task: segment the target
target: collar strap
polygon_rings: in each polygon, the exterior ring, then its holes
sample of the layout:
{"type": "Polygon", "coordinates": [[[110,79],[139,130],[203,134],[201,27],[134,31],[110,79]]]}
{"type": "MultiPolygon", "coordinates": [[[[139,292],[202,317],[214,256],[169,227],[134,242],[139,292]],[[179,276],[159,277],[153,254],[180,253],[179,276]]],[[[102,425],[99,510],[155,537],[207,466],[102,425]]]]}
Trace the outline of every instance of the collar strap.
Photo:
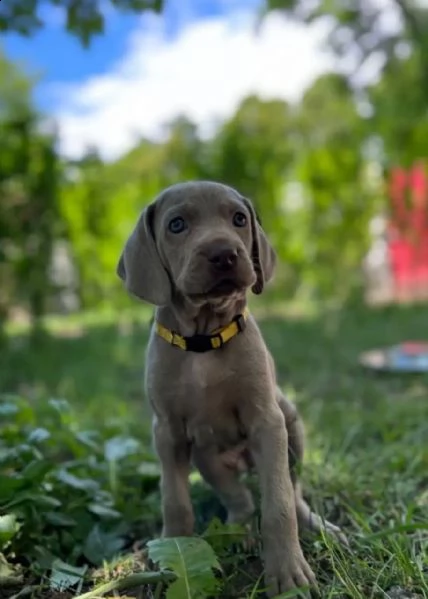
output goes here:
{"type": "Polygon", "coordinates": [[[245,329],[246,325],[246,321],[249,315],[249,311],[246,307],[242,313],[235,316],[231,323],[219,329],[210,335],[204,335],[196,334],[192,336],[186,337],[180,335],[174,331],[168,329],[156,321],[155,326],[156,333],[171,345],[175,346],[185,351],[190,351],[200,353],[220,348],[231,339],[245,329]]]}

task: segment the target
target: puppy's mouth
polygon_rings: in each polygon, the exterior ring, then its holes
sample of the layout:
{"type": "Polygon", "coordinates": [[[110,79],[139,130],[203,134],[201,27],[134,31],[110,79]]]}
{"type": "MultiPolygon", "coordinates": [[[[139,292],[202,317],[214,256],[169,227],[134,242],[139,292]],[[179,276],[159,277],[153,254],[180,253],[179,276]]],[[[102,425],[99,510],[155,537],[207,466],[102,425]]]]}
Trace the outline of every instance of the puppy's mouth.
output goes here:
{"type": "Polygon", "coordinates": [[[203,290],[186,294],[191,300],[211,299],[224,298],[232,296],[237,293],[245,293],[247,286],[242,280],[238,280],[235,278],[226,277],[218,280],[212,285],[203,290]]]}
{"type": "Polygon", "coordinates": [[[243,286],[233,279],[225,278],[215,283],[215,285],[210,288],[207,293],[210,297],[221,297],[233,294],[234,293],[243,289],[243,286]]]}

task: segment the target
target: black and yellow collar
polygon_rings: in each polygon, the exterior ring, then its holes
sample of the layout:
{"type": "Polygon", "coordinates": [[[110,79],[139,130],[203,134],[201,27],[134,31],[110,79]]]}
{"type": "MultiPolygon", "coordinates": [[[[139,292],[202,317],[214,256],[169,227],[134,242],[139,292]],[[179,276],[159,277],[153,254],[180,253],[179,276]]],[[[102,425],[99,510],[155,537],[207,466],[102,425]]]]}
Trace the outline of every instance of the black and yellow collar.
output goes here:
{"type": "Polygon", "coordinates": [[[155,329],[157,334],[170,344],[179,348],[185,351],[190,351],[200,353],[220,348],[231,339],[245,329],[247,319],[249,315],[248,308],[245,308],[242,314],[235,316],[231,323],[219,329],[210,335],[202,335],[198,334],[188,337],[182,336],[175,332],[168,329],[158,322],[155,323],[155,329]]]}

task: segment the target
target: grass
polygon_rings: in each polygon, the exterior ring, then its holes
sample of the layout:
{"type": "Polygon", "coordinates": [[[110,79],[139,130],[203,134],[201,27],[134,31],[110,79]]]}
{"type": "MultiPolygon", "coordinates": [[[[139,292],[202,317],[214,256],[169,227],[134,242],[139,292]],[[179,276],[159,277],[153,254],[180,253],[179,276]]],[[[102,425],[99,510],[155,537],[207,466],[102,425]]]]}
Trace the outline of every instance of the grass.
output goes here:
{"type": "MultiPolygon", "coordinates": [[[[370,310],[361,308],[289,317],[284,311],[265,310],[260,316],[261,327],[275,358],[281,384],[297,404],[307,427],[307,452],[302,481],[313,508],[344,528],[351,540],[352,553],[344,552],[328,539],[304,538],[305,552],[319,579],[322,599],[349,597],[353,599],[428,597],[428,376],[373,375],[359,368],[357,361],[360,350],[428,336],[426,306],[370,310]]],[[[44,428],[51,438],[36,446],[40,456],[14,457],[13,476],[27,477],[27,495],[32,484],[51,498],[59,498],[60,506],[43,507],[48,519],[21,507],[5,509],[4,492],[0,489],[0,512],[17,515],[22,527],[3,552],[13,570],[24,567],[22,587],[31,584],[36,597],[41,574],[51,572],[54,556],[76,566],[90,565],[86,589],[95,581],[106,581],[147,568],[143,542],[156,535],[159,521],[156,469],[150,450],[150,417],[142,398],[142,370],[150,313],[144,309],[140,315],[123,314],[119,317],[53,320],[44,336],[33,342],[23,331],[13,331],[9,350],[0,356],[0,391],[20,396],[3,399],[0,471],[6,474],[4,451],[30,444],[27,437],[44,428]],[[80,525],[60,528],[68,516],[80,525]],[[30,469],[34,478],[21,474],[35,461],[40,465],[30,469]],[[42,559],[33,547],[48,545],[42,559]],[[86,508],[90,502],[99,505],[90,513],[86,508]],[[64,469],[80,480],[64,476],[64,469]],[[69,405],[52,400],[65,398],[69,405]],[[117,512],[109,521],[108,511],[117,512]]],[[[261,596],[261,567],[257,554],[236,554],[227,547],[220,552],[224,575],[222,595],[226,599],[261,596]]],[[[210,492],[199,484],[193,490],[200,532],[205,529],[212,517],[221,513],[210,492]]],[[[145,597],[161,596],[160,586],[152,596],[146,586],[145,597]]]]}

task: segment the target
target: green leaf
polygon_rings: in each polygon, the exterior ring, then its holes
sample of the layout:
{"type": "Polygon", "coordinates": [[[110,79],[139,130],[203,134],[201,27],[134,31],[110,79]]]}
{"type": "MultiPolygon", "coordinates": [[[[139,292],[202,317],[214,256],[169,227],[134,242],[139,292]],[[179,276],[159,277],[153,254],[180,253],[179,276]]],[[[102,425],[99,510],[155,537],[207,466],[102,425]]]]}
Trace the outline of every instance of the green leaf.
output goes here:
{"type": "Polygon", "coordinates": [[[218,554],[222,553],[229,549],[234,545],[241,543],[248,536],[248,532],[244,526],[238,523],[230,524],[222,523],[218,518],[214,518],[210,523],[203,535],[203,538],[213,547],[214,551],[218,554]]]}
{"type": "Polygon", "coordinates": [[[55,526],[62,526],[66,527],[71,526],[75,526],[76,522],[73,518],[65,514],[58,512],[51,511],[45,513],[45,517],[47,521],[55,526]]]}
{"type": "Polygon", "coordinates": [[[32,484],[36,484],[44,479],[45,476],[53,467],[52,463],[51,463],[46,460],[39,460],[37,459],[30,462],[25,468],[22,472],[22,478],[27,482],[31,482],[32,484]]]}
{"type": "Polygon", "coordinates": [[[147,543],[150,559],[158,563],[163,568],[171,570],[177,575],[177,580],[172,583],[168,589],[166,595],[167,599],[196,599],[203,598],[216,593],[218,589],[219,583],[214,574],[213,569],[221,569],[215,553],[211,546],[202,538],[177,537],[175,538],[165,538],[153,540],[147,543]]]}
{"type": "Polygon", "coordinates": [[[32,457],[38,459],[42,459],[42,455],[39,450],[35,447],[26,443],[22,443],[12,448],[2,449],[0,452],[0,463],[4,464],[12,462],[15,466],[18,459],[20,460],[32,457]]]}
{"type": "Polygon", "coordinates": [[[143,462],[137,467],[137,472],[144,477],[153,478],[158,478],[160,475],[160,467],[158,463],[152,462],[143,462]]]}
{"type": "Polygon", "coordinates": [[[8,545],[11,540],[17,533],[20,527],[16,517],[14,514],[7,514],[0,517],[0,549],[2,550],[8,545]]]}
{"type": "Polygon", "coordinates": [[[19,408],[16,403],[10,402],[6,402],[2,401],[1,403],[0,401],[0,416],[9,416],[17,414],[19,412],[19,408]]]}
{"type": "Polygon", "coordinates": [[[76,593],[80,593],[85,574],[88,567],[87,565],[80,567],[75,567],[68,564],[57,558],[52,565],[51,575],[49,579],[51,589],[61,592],[76,587],[76,593]]]}
{"type": "Polygon", "coordinates": [[[55,498],[48,495],[28,492],[21,492],[14,496],[13,499],[6,504],[6,509],[10,508],[10,507],[25,503],[32,503],[34,506],[41,507],[57,508],[61,506],[61,501],[55,498]]]}
{"type": "Polygon", "coordinates": [[[36,428],[31,431],[28,436],[28,442],[31,443],[40,443],[50,438],[51,434],[47,429],[43,428],[36,428]]]}
{"type": "Polygon", "coordinates": [[[81,443],[87,447],[97,452],[101,449],[100,448],[97,442],[100,436],[98,431],[79,431],[75,433],[75,438],[81,443]]]}
{"type": "Polygon", "coordinates": [[[61,482],[75,489],[92,492],[99,490],[99,483],[91,479],[86,479],[80,478],[71,473],[64,469],[60,469],[56,475],[57,479],[61,482]]]}
{"type": "Polygon", "coordinates": [[[67,400],[63,399],[55,399],[53,398],[48,401],[49,406],[61,414],[68,414],[70,411],[70,405],[67,400]]]}
{"type": "Polygon", "coordinates": [[[120,517],[122,515],[118,511],[108,506],[98,503],[92,503],[88,505],[88,510],[102,518],[111,519],[115,519],[120,517]]]}
{"type": "Polygon", "coordinates": [[[16,496],[16,492],[23,487],[24,481],[20,478],[10,476],[0,475],[0,505],[4,504],[11,500],[16,496]]]}
{"type": "Polygon", "coordinates": [[[129,437],[117,436],[106,441],[104,448],[105,459],[108,461],[117,461],[129,456],[135,454],[139,451],[140,447],[140,443],[136,439],[129,437]]]}
{"type": "Polygon", "coordinates": [[[123,547],[124,545],[124,539],[116,534],[103,531],[97,523],[91,531],[86,539],[83,549],[83,552],[85,556],[89,561],[98,566],[102,564],[104,560],[109,560],[116,556],[123,547]]]}

